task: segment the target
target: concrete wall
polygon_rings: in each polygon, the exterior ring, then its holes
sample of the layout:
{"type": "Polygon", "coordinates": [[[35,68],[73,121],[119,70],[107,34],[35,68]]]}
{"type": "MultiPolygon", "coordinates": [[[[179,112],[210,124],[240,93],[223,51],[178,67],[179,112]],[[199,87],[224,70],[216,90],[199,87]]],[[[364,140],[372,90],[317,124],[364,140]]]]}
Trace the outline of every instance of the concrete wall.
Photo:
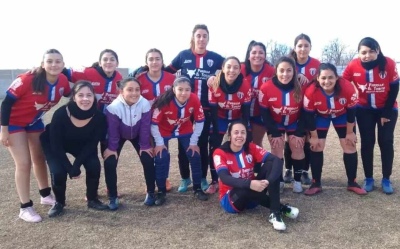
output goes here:
{"type": "MultiPolygon", "coordinates": [[[[28,71],[28,69],[15,69],[11,70],[0,70],[0,98],[4,98],[5,96],[5,94],[9,86],[18,75],[28,71]]],[[[126,68],[118,68],[118,70],[123,76],[124,77],[128,76],[130,69],[126,68]]]]}

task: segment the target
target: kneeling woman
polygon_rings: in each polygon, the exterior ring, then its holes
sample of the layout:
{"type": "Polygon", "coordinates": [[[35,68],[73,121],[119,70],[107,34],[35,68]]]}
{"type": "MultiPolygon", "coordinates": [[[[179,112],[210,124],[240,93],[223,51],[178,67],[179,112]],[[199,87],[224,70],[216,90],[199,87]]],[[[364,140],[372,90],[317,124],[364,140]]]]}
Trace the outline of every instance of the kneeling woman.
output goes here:
{"type": "Polygon", "coordinates": [[[173,83],[173,87],[168,90],[157,98],[153,105],[153,115],[152,119],[151,132],[156,144],[154,149],[155,157],[156,182],[159,190],[157,195],[155,204],[160,205],[165,202],[166,190],[166,180],[168,175],[170,164],[170,155],[168,151],[168,141],[172,138],[178,138],[178,142],[185,150],[191,166],[194,195],[197,199],[205,201],[208,200],[208,197],[201,188],[201,164],[200,151],[198,145],[198,140],[204,125],[204,113],[199,99],[196,94],[191,93],[191,87],[190,80],[185,77],[177,77],[173,83]],[[194,120],[195,124],[191,121],[194,120]]]}
{"type": "Polygon", "coordinates": [[[323,151],[325,147],[326,139],[331,121],[336,131],[343,151],[343,159],[348,181],[348,190],[360,195],[364,195],[368,193],[357,184],[356,179],[358,159],[356,146],[355,121],[355,116],[358,99],[357,93],[355,87],[348,81],[339,77],[335,66],[329,63],[321,63],[318,69],[317,78],[307,89],[304,98],[304,107],[307,116],[308,128],[311,134],[310,142],[311,154],[310,158],[313,181],[309,189],[305,191],[305,195],[313,195],[322,191],[321,182],[321,178],[323,162],[323,151]]]}
{"type": "Polygon", "coordinates": [[[228,128],[228,135],[229,141],[225,142],[221,147],[215,150],[213,157],[215,166],[220,179],[219,183],[220,187],[220,203],[223,209],[230,213],[237,213],[247,208],[253,208],[259,204],[270,209],[269,222],[273,224],[274,229],[279,230],[285,230],[286,226],[281,217],[283,215],[290,218],[297,218],[299,211],[297,208],[280,204],[280,176],[282,175],[283,161],[252,142],[246,142],[247,133],[246,124],[241,121],[233,121],[228,128]],[[263,164],[257,176],[254,176],[254,166],[257,162],[263,164]]]}
{"type": "Polygon", "coordinates": [[[53,217],[61,214],[65,205],[66,195],[66,188],[67,174],[72,179],[78,179],[81,173],[80,168],[82,164],[86,170],[86,183],[87,187],[86,194],[88,202],[87,207],[99,210],[108,209],[108,206],[102,203],[97,197],[101,166],[97,151],[98,143],[104,140],[106,133],[106,119],[104,114],[98,110],[93,87],[89,81],[78,81],[73,87],[70,101],[65,105],[56,110],[52,118],[51,123],[46,126],[46,130],[40,137],[41,142],[51,174],[52,185],[56,200],[55,204],[48,212],[49,217],[53,217]],[[67,152],[76,158],[73,163],[68,160],[67,152]]]}

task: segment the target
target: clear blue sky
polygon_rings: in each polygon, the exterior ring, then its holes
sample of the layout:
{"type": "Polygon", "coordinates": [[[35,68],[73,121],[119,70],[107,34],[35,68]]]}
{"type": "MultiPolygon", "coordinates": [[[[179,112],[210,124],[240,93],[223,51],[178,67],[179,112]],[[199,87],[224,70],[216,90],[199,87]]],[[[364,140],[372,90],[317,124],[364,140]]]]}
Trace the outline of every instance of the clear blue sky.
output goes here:
{"type": "Polygon", "coordinates": [[[292,46],[296,36],[302,32],[311,36],[312,46],[311,57],[320,57],[322,49],[330,40],[338,38],[351,49],[355,50],[360,39],[369,36],[376,38],[380,44],[385,55],[400,61],[400,53],[398,35],[400,24],[398,12],[393,1],[354,0],[321,1],[315,0],[257,1],[253,0],[239,1],[228,1],[208,0],[194,1],[188,0],[176,1],[154,0],[150,1],[102,0],[93,1],[85,0],[54,1],[46,0],[37,1],[27,0],[2,0],[0,4],[0,29],[1,33],[0,48],[0,69],[29,68],[39,65],[44,51],[50,48],[56,48],[63,54],[66,65],[74,67],[89,66],[98,59],[100,51],[106,48],[113,49],[118,53],[121,67],[134,68],[144,63],[145,52],[149,49],[155,47],[160,49],[164,54],[165,63],[168,64],[179,51],[188,48],[193,26],[198,23],[206,23],[210,32],[210,40],[208,48],[225,56],[234,55],[243,60],[249,40],[257,40],[265,43],[271,40],[292,46]]]}

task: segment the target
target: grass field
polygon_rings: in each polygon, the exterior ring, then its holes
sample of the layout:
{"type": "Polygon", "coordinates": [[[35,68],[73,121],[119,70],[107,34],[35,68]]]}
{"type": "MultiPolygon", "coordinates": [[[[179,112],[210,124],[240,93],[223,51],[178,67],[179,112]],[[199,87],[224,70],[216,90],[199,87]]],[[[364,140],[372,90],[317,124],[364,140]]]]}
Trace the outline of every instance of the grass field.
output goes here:
{"type": "MultiPolygon", "coordinates": [[[[126,144],[120,158],[118,172],[122,206],[117,212],[105,212],[88,210],[84,201],[85,185],[84,176],[77,180],[67,180],[67,204],[64,215],[56,218],[47,218],[48,207],[40,205],[37,185],[33,175],[31,183],[31,198],[34,202],[36,210],[43,218],[42,223],[30,224],[18,219],[19,202],[14,183],[14,162],[5,147],[0,147],[0,187],[0,248],[229,248],[400,248],[400,224],[397,220],[400,215],[400,175],[399,171],[400,157],[399,150],[400,130],[397,126],[395,138],[395,156],[392,179],[395,193],[389,196],[382,193],[380,188],[381,168],[379,148],[375,149],[375,162],[374,175],[378,188],[365,196],[358,196],[346,190],[347,181],[342,160],[342,154],[337,136],[332,128],[328,135],[323,174],[323,193],[312,197],[291,193],[291,186],[287,185],[281,201],[300,208],[300,214],[297,220],[284,219],[288,230],[282,233],[275,231],[267,219],[270,211],[260,207],[237,215],[227,214],[219,206],[217,195],[213,195],[208,202],[201,202],[194,199],[191,192],[182,194],[175,191],[180,180],[177,162],[177,147],[174,139],[170,145],[171,151],[171,164],[170,179],[174,186],[165,205],[160,207],[147,207],[143,205],[145,184],[141,165],[131,145],[126,144]]],[[[104,177],[102,172],[99,192],[101,199],[106,201],[104,177]]],[[[358,176],[360,185],[364,177],[360,159],[359,158],[358,176]]],[[[51,118],[51,112],[45,116],[46,123],[51,118]]]]}

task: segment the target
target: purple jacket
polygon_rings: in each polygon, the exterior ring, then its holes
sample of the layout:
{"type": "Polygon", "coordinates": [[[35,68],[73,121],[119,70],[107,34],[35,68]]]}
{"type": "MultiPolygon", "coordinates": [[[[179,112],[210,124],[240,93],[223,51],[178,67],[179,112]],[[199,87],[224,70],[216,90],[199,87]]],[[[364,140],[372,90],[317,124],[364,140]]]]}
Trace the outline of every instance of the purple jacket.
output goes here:
{"type": "Polygon", "coordinates": [[[145,150],[152,147],[150,143],[151,135],[150,131],[151,123],[151,106],[148,100],[141,96],[140,95],[139,101],[130,107],[120,94],[111,104],[107,106],[106,113],[108,128],[108,149],[112,151],[117,151],[120,139],[124,139],[131,140],[139,136],[139,145],[141,150],[145,150]]]}

